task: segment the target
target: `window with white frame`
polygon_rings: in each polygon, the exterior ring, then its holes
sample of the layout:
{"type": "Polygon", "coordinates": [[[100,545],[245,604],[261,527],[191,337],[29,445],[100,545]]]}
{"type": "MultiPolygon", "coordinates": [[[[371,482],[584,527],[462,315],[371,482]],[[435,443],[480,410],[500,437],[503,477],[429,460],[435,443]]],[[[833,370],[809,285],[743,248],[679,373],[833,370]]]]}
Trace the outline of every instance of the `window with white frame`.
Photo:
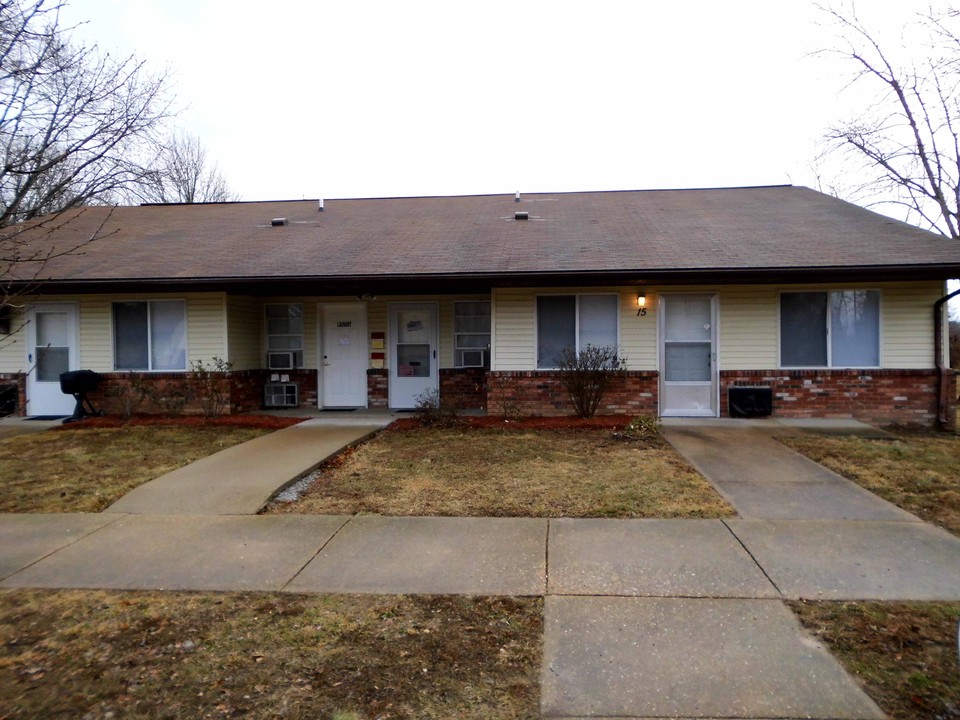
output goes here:
{"type": "Polygon", "coordinates": [[[611,294],[597,295],[546,295],[537,297],[537,368],[558,368],[561,354],[566,348],[578,353],[589,345],[596,347],[611,346],[616,348],[619,344],[618,333],[619,298],[611,294]]]}
{"type": "Polygon", "coordinates": [[[156,301],[113,302],[114,366],[115,370],[143,370],[147,371],[186,370],[186,306],[183,300],[164,300],[156,301]]]}
{"type": "Polygon", "coordinates": [[[876,367],[880,366],[880,292],[876,290],[839,290],[815,292],[783,292],[780,296],[780,367],[830,367],[843,368],[876,367]]]}
{"type": "Polygon", "coordinates": [[[303,305],[299,303],[277,303],[265,305],[266,320],[267,366],[272,368],[290,366],[295,368],[303,366],[303,336],[304,328],[303,305]]]}
{"type": "Polygon", "coordinates": [[[456,302],[454,306],[454,366],[459,367],[489,367],[490,359],[489,355],[491,340],[491,303],[487,301],[468,301],[466,302],[456,302]]]}

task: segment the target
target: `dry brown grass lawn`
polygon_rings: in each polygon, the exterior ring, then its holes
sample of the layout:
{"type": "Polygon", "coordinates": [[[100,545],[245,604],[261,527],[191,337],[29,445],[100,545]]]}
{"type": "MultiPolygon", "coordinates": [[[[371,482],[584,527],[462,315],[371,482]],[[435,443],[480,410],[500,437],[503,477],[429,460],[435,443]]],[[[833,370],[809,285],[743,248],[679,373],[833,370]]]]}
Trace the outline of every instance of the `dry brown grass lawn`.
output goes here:
{"type": "Polygon", "coordinates": [[[664,518],[734,516],[734,511],[693,468],[659,437],[640,443],[614,439],[610,430],[423,429],[408,431],[388,430],[322,470],[317,481],[300,501],[291,504],[275,503],[268,511],[320,514],[376,513],[390,515],[664,518]]]}
{"type": "Polygon", "coordinates": [[[538,717],[542,601],[538,598],[475,598],[451,596],[305,596],[266,594],[229,594],[13,591],[0,593],[0,714],[3,718],[82,717],[153,718],[318,718],[515,720],[538,717]]]}
{"type": "Polygon", "coordinates": [[[75,429],[34,433],[0,440],[0,512],[45,512],[98,512],[140,484],[203,457],[270,431],[247,428],[126,426],[112,429],[75,429]]]}
{"type": "Polygon", "coordinates": [[[850,673],[860,680],[866,691],[890,717],[899,720],[920,720],[956,718],[960,715],[960,671],[957,664],[957,624],[960,619],[960,603],[789,602],[805,627],[828,646],[850,673]]]}
{"type": "Polygon", "coordinates": [[[870,439],[849,437],[799,437],[781,439],[785,444],[904,509],[960,535],[960,437],[947,434],[902,433],[893,440],[870,439]]]}

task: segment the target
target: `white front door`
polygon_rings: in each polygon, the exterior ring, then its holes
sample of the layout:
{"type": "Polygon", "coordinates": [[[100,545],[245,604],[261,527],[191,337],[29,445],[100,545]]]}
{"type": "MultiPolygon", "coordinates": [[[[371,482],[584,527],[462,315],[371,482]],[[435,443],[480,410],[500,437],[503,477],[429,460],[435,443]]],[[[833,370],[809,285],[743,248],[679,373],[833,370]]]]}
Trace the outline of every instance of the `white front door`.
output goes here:
{"type": "Polygon", "coordinates": [[[320,406],[328,408],[354,408],[367,406],[367,381],[368,353],[366,323],[366,305],[362,303],[330,303],[321,305],[320,312],[322,326],[321,341],[320,385],[322,390],[319,396],[320,406]]]}
{"type": "Polygon", "coordinates": [[[438,352],[437,303],[391,303],[389,307],[390,366],[389,381],[389,404],[392,409],[413,409],[424,394],[438,389],[438,352]]]}
{"type": "Polygon", "coordinates": [[[716,296],[707,294],[663,294],[660,300],[660,412],[662,416],[699,416],[716,417],[718,413],[718,368],[716,360],[716,296]]]}
{"type": "Polygon", "coordinates": [[[27,314],[27,365],[29,369],[26,380],[27,414],[31,416],[53,415],[57,416],[68,415],[73,412],[76,403],[73,396],[62,393],[59,380],[60,373],[78,369],[77,348],[77,306],[69,303],[36,304],[27,314]]]}

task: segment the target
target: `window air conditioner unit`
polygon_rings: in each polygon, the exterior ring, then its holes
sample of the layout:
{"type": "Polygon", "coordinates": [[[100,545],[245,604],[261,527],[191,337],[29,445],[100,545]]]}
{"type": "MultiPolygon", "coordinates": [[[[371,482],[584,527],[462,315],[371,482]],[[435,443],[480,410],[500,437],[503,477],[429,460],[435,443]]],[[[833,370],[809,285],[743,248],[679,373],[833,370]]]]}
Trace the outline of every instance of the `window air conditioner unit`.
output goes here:
{"type": "Polygon", "coordinates": [[[281,370],[294,368],[294,353],[289,351],[285,352],[268,352],[267,360],[268,369],[274,369],[281,370]]]}
{"type": "Polygon", "coordinates": [[[264,406],[268,408],[298,407],[299,403],[299,387],[297,383],[273,383],[271,382],[264,385],[264,406]]]}
{"type": "Polygon", "coordinates": [[[473,351],[462,351],[462,367],[484,367],[484,350],[475,350],[473,351]]]}

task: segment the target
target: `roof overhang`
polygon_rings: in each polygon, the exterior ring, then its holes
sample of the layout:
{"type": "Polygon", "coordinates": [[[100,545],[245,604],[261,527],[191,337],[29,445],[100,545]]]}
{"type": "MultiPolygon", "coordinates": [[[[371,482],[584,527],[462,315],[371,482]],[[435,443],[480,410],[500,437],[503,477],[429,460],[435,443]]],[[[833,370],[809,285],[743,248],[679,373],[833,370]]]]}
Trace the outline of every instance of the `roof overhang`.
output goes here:
{"type": "Polygon", "coordinates": [[[496,287],[636,286],[669,285],[777,284],[943,280],[960,277],[960,264],[952,265],[774,268],[640,270],[583,272],[427,274],[415,275],[167,278],[69,280],[40,280],[10,283],[8,289],[14,292],[36,292],[46,294],[71,294],[153,292],[195,292],[214,291],[262,296],[283,295],[439,294],[485,292],[496,287]]]}

